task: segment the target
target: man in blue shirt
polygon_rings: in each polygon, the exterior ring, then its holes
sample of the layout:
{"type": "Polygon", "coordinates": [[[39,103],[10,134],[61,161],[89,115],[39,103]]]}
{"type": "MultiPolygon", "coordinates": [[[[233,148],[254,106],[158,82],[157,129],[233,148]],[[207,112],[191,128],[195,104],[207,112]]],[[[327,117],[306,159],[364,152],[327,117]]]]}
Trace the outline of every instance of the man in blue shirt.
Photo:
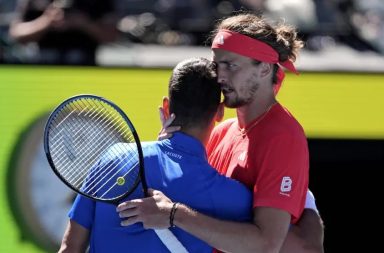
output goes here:
{"type": "MultiPolygon", "coordinates": [[[[146,177],[148,186],[159,190],[172,197],[174,201],[181,202],[205,214],[221,219],[240,221],[250,221],[252,216],[252,196],[248,189],[238,182],[220,175],[208,164],[205,147],[216,120],[222,119],[223,109],[220,105],[220,87],[217,82],[215,66],[212,62],[202,58],[193,58],[179,63],[174,69],[169,84],[169,98],[164,98],[163,107],[178,115],[176,122],[182,129],[171,138],[160,141],[146,142],[142,144],[146,177]]],[[[90,252],[157,252],[169,252],[165,245],[159,239],[153,230],[146,230],[140,222],[127,227],[121,227],[121,220],[114,205],[94,201],[79,195],[76,199],[69,215],[70,220],[59,252],[71,252],[84,251],[89,243],[90,252]]],[[[176,227],[169,228],[189,252],[212,252],[212,248],[208,244],[176,227]]],[[[98,162],[100,166],[117,158],[112,150],[98,162]]],[[[143,197],[140,186],[125,200],[143,197]]]]}

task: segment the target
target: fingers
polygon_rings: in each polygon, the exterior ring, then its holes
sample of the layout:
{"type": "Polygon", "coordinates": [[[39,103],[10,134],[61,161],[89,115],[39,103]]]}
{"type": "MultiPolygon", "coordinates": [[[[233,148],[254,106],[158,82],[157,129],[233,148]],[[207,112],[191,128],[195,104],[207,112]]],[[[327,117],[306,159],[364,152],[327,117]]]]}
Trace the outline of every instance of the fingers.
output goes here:
{"type": "Polygon", "coordinates": [[[178,131],[182,128],[179,126],[171,126],[173,127],[169,127],[165,129],[161,129],[163,130],[159,133],[158,137],[158,140],[162,140],[171,138],[174,132],[178,131]]]}
{"type": "Polygon", "coordinates": [[[141,220],[139,220],[137,216],[133,216],[135,217],[131,217],[121,221],[120,224],[122,226],[127,226],[132,225],[138,222],[141,222],[141,220]]]}
{"type": "Polygon", "coordinates": [[[168,128],[172,123],[174,121],[175,117],[176,117],[174,113],[172,113],[169,118],[164,121],[164,124],[162,124],[163,128],[164,129],[168,128]]]}
{"type": "Polygon", "coordinates": [[[137,216],[139,213],[138,208],[130,208],[132,209],[127,209],[123,211],[120,211],[119,213],[119,217],[122,218],[128,218],[137,216]]]}
{"type": "Polygon", "coordinates": [[[157,191],[158,193],[158,191],[151,188],[148,188],[147,193],[148,191],[148,196],[153,196],[157,191]]]}
{"type": "Polygon", "coordinates": [[[164,133],[165,134],[160,134],[158,137],[158,141],[160,141],[171,138],[172,136],[172,134],[168,134],[164,133]]]}
{"type": "Polygon", "coordinates": [[[142,199],[136,199],[128,201],[122,203],[117,206],[116,211],[119,212],[129,209],[138,207],[143,201],[142,199]]]}
{"type": "Polygon", "coordinates": [[[173,205],[172,201],[160,191],[149,188],[147,191],[149,197],[141,199],[136,199],[124,202],[118,205],[116,209],[121,220],[121,226],[128,226],[138,222],[141,222],[145,228],[165,228],[169,227],[169,215],[173,205]]]}
{"type": "Polygon", "coordinates": [[[160,117],[161,125],[164,126],[166,120],[163,107],[159,107],[159,113],[160,117]]]}
{"type": "Polygon", "coordinates": [[[164,129],[170,125],[173,121],[175,118],[175,114],[172,113],[169,117],[164,110],[164,108],[162,107],[157,108],[159,109],[159,113],[160,119],[163,129],[164,129]]]}
{"type": "Polygon", "coordinates": [[[162,125],[162,129],[160,131],[158,135],[158,140],[162,140],[171,138],[174,132],[178,131],[182,128],[179,126],[170,126],[176,117],[175,114],[171,114],[168,118],[166,115],[163,107],[159,107],[159,111],[160,119],[162,125]]]}
{"type": "Polygon", "coordinates": [[[125,219],[120,222],[121,226],[128,226],[138,222],[141,222],[139,215],[138,217],[139,211],[139,206],[142,202],[142,200],[140,199],[134,199],[136,200],[127,201],[122,203],[117,206],[116,211],[117,211],[120,218],[125,219]]]}

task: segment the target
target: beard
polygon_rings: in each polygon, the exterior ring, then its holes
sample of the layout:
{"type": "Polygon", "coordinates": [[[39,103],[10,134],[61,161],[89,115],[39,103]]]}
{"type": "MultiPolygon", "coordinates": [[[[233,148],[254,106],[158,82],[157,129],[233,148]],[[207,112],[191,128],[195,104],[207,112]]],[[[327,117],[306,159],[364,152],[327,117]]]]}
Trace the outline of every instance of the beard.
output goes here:
{"type": "Polygon", "coordinates": [[[251,103],[252,102],[254,98],[254,94],[255,94],[259,87],[259,83],[254,83],[248,82],[249,85],[248,85],[241,90],[239,91],[233,90],[231,96],[226,96],[224,93],[224,105],[228,108],[238,108],[246,105],[251,103]]]}
{"type": "Polygon", "coordinates": [[[245,100],[237,96],[235,98],[231,98],[224,96],[224,105],[228,108],[238,108],[243,106],[249,103],[250,102],[249,100],[245,100]]]}

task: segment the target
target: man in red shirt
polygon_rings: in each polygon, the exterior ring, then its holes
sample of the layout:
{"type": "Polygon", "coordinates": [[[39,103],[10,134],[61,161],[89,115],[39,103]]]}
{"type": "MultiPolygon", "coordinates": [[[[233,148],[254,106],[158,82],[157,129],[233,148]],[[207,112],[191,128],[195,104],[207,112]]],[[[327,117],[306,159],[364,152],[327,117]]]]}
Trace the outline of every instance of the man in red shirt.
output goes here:
{"type": "Polygon", "coordinates": [[[228,120],[220,124],[214,129],[207,147],[210,164],[221,173],[236,179],[247,185],[254,193],[253,203],[254,213],[253,223],[240,223],[218,220],[195,211],[184,205],[179,205],[177,211],[172,209],[173,203],[160,192],[154,190],[152,198],[129,202],[117,207],[121,217],[127,218],[122,224],[127,225],[142,221],[146,227],[160,228],[169,226],[168,218],[171,211],[174,224],[203,240],[219,250],[230,252],[322,252],[323,231],[320,217],[310,210],[303,211],[308,185],[309,156],[306,138],[303,129],[295,119],[275,98],[284,78],[284,68],[297,74],[293,63],[303,42],[297,38],[297,33],[292,27],[281,24],[271,25],[261,17],[250,14],[241,14],[225,19],[219,23],[212,43],[213,59],[217,64],[218,78],[224,97],[225,107],[236,108],[237,118],[228,120]]]}
{"type": "Polygon", "coordinates": [[[304,133],[299,124],[279,103],[271,104],[269,109],[242,128],[237,119],[230,119],[217,126],[211,136],[207,149],[209,156],[209,163],[220,172],[243,183],[249,188],[253,190],[253,207],[271,207],[281,209],[289,213],[292,217],[292,223],[295,223],[300,216],[303,208],[308,185],[308,169],[309,165],[307,143],[304,133]]]}

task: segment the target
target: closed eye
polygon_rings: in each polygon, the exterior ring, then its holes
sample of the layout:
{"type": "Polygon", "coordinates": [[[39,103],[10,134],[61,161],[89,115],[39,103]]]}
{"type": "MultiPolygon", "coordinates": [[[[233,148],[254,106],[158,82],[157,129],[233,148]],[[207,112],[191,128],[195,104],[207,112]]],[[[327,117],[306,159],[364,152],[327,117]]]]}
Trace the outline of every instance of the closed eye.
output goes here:
{"type": "Polygon", "coordinates": [[[222,61],[220,62],[219,63],[219,67],[221,66],[225,68],[227,70],[235,70],[238,66],[238,65],[232,62],[226,61],[222,61]]]}

